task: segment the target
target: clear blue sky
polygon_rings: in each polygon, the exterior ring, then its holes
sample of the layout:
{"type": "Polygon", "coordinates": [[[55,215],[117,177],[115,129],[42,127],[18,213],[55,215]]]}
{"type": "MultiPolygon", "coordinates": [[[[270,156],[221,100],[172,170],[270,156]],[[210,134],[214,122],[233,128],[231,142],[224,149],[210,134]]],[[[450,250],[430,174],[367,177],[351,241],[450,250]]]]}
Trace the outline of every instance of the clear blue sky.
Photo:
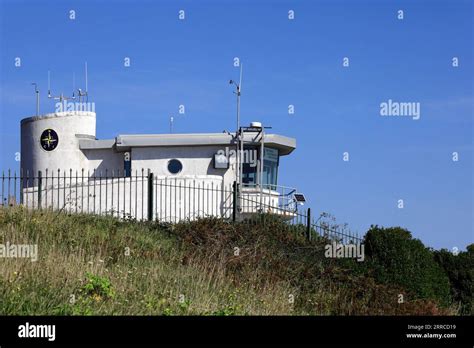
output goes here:
{"type": "Polygon", "coordinates": [[[0,168],[19,168],[14,155],[20,148],[20,119],[35,113],[35,98],[31,82],[38,82],[42,95],[42,112],[53,111],[53,104],[46,99],[47,71],[52,70],[53,90],[72,93],[72,73],[76,72],[76,87],[83,87],[83,62],[89,64],[89,91],[97,112],[97,136],[102,139],[128,133],[166,133],[169,129],[169,115],[175,115],[175,132],[218,132],[235,129],[235,99],[227,79],[238,77],[238,69],[233,66],[233,57],[240,57],[244,64],[242,124],[257,120],[273,127],[273,132],[297,138],[297,151],[281,161],[279,184],[296,187],[307,195],[313,210],[330,212],[357,232],[364,233],[371,224],[406,227],[428,246],[463,249],[474,240],[473,215],[473,1],[140,1],[0,1],[0,66],[1,70],[0,119],[0,168]],[[379,104],[388,100],[421,103],[421,117],[417,121],[401,117],[381,118],[379,104]],[[181,103],[187,108],[185,116],[176,114],[181,103]],[[131,68],[123,67],[124,57],[131,57],[131,68]],[[351,59],[349,68],[342,67],[343,56],[351,59]],[[21,68],[14,67],[14,57],[21,57],[21,68]],[[459,67],[452,68],[452,57],[459,57],[459,67]],[[288,104],[295,105],[295,115],[288,115],[288,104]],[[178,10],[185,10],[185,20],[178,20],[178,10]],[[288,20],[288,10],[295,10],[295,20],[288,20]],[[397,199],[404,199],[404,209],[397,209],[397,199]],[[70,9],[76,10],[76,20],[69,20],[70,9]],[[398,9],[404,10],[404,20],[397,20],[398,9]],[[459,152],[459,162],[453,162],[451,154],[459,152]],[[344,151],[349,152],[350,162],[343,162],[344,151]]]}

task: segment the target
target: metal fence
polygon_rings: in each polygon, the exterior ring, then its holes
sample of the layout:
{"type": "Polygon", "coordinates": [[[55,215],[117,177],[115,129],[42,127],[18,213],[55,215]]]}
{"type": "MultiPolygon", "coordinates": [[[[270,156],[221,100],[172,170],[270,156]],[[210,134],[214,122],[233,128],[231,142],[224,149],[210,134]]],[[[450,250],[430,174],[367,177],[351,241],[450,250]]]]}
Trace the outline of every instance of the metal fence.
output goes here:
{"type": "Polygon", "coordinates": [[[293,190],[286,188],[279,190],[275,187],[238,186],[236,182],[227,186],[220,176],[176,177],[154,176],[151,172],[143,170],[134,172],[114,171],[49,171],[33,173],[20,171],[19,175],[9,170],[1,174],[1,199],[0,206],[7,207],[20,204],[30,209],[48,209],[73,213],[85,213],[101,215],[111,215],[121,219],[152,220],[174,223],[184,220],[192,220],[209,216],[236,221],[249,221],[262,214],[275,216],[284,220],[296,229],[304,232],[308,239],[320,236],[343,243],[351,243],[362,242],[362,237],[338,227],[331,226],[312,216],[311,209],[299,206],[292,197],[293,190]]]}
{"type": "MultiPolygon", "coordinates": [[[[297,202],[290,203],[281,207],[276,207],[273,205],[263,204],[258,200],[250,198],[244,194],[240,194],[239,201],[244,206],[250,206],[257,212],[269,214],[280,217],[286,221],[297,230],[303,231],[309,240],[318,236],[345,244],[354,243],[362,243],[363,237],[356,233],[340,225],[331,225],[325,221],[321,221],[321,215],[317,216],[313,216],[311,208],[303,209],[299,207],[297,202]]],[[[246,211],[245,208],[240,210],[246,211]]]]}

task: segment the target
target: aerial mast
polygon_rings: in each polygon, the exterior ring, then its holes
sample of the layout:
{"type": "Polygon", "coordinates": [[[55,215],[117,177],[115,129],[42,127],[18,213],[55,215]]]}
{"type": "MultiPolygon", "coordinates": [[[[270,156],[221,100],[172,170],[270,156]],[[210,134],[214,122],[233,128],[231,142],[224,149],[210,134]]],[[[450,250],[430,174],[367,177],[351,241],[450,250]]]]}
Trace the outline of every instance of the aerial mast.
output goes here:
{"type": "Polygon", "coordinates": [[[37,83],[33,83],[30,85],[34,85],[35,89],[36,99],[36,116],[39,116],[40,108],[40,92],[37,87],[37,83]]]}
{"type": "Polygon", "coordinates": [[[62,103],[65,100],[75,99],[74,93],[72,97],[65,97],[63,93],[62,93],[58,96],[53,96],[51,93],[51,88],[50,75],[50,71],[48,71],[48,98],[51,99],[58,100],[62,103]]]}
{"type": "Polygon", "coordinates": [[[84,100],[84,97],[86,97],[86,102],[88,102],[88,73],[87,62],[85,62],[85,91],[79,88],[78,91],[79,100],[80,102],[84,100]]]}
{"type": "Polygon", "coordinates": [[[237,149],[236,154],[236,181],[241,184],[242,178],[242,165],[240,160],[241,152],[238,148],[242,148],[243,137],[241,133],[240,122],[240,101],[241,93],[242,79],[242,75],[243,63],[240,63],[240,77],[238,85],[234,80],[230,80],[228,84],[234,84],[237,90],[233,92],[237,95],[237,119],[236,123],[237,127],[236,132],[236,145],[237,149]]]}

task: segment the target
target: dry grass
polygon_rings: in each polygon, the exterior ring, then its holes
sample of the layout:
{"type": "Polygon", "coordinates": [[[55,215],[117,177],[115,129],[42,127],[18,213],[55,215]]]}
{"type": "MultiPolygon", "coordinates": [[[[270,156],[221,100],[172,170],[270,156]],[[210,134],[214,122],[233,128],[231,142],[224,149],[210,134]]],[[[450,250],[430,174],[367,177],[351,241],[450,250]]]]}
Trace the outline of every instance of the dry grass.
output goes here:
{"type": "Polygon", "coordinates": [[[231,224],[215,219],[206,219],[169,226],[152,223],[122,222],[110,217],[59,214],[51,212],[30,211],[17,207],[9,209],[0,209],[0,243],[21,244],[38,244],[39,258],[37,262],[24,259],[0,259],[0,315],[260,315],[289,315],[444,314],[449,313],[429,301],[397,303],[398,294],[403,290],[379,285],[362,276],[353,276],[337,264],[322,257],[320,242],[316,241],[309,246],[301,235],[280,222],[272,220],[255,224],[231,224]]]}

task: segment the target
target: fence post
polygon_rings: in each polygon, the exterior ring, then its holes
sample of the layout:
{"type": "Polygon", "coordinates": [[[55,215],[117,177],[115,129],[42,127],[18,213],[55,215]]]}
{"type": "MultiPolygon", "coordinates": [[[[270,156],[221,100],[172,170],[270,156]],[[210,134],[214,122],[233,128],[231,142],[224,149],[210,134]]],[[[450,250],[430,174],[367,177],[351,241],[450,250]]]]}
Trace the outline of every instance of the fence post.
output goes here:
{"type": "Polygon", "coordinates": [[[153,219],[153,173],[149,172],[148,175],[148,221],[152,221],[153,219]]]}
{"type": "Polygon", "coordinates": [[[237,208],[237,183],[235,180],[233,183],[233,206],[232,219],[235,223],[236,220],[237,208]]]}
{"type": "Polygon", "coordinates": [[[309,207],[307,210],[307,220],[306,233],[306,237],[309,242],[311,239],[311,210],[309,207]]]}
{"type": "Polygon", "coordinates": [[[38,171],[38,209],[41,209],[41,204],[42,206],[41,200],[42,193],[41,195],[42,188],[42,172],[40,171],[38,171]]]}
{"type": "Polygon", "coordinates": [[[20,205],[23,205],[23,198],[24,200],[23,193],[24,179],[23,168],[20,168],[20,205]]]}

